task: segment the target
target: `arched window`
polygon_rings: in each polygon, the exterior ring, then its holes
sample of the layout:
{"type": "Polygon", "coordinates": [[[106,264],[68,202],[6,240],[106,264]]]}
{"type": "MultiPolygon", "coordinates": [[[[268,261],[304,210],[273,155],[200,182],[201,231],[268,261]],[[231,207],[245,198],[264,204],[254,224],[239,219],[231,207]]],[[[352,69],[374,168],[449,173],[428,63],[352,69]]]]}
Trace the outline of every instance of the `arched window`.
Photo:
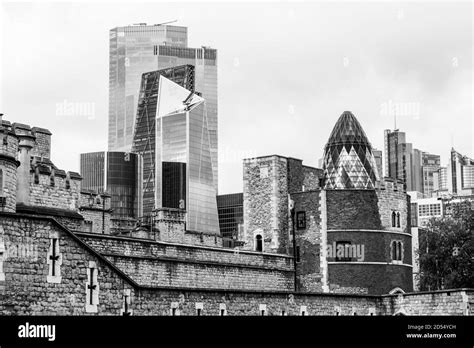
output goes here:
{"type": "Polygon", "coordinates": [[[396,214],[394,210],[392,213],[392,227],[396,227],[396,214]]]}
{"type": "Polygon", "coordinates": [[[401,213],[397,212],[397,227],[400,227],[400,214],[401,213]]]}
{"type": "Polygon", "coordinates": [[[403,257],[402,253],[403,245],[401,241],[392,241],[391,246],[391,257],[393,261],[402,261],[403,257]]]}
{"type": "Polygon", "coordinates": [[[55,185],[55,179],[54,174],[51,174],[50,179],[50,186],[54,187],[55,185]]]}
{"type": "Polygon", "coordinates": [[[257,234],[255,238],[255,250],[259,252],[262,252],[263,250],[263,241],[262,236],[261,234],[257,234]]]}

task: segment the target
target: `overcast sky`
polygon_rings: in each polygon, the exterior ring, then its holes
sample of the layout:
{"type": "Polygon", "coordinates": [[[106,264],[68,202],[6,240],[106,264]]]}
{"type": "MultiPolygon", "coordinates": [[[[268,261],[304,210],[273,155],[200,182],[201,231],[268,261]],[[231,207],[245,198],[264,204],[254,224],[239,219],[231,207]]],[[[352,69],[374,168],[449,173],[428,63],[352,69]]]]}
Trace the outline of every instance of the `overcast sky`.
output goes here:
{"type": "Polygon", "coordinates": [[[318,3],[313,2],[217,3],[35,3],[2,3],[0,25],[2,30],[0,111],[7,120],[48,128],[52,133],[52,160],[61,169],[78,171],[80,152],[106,150],[107,144],[109,29],[135,23],[153,24],[178,19],[177,25],[188,26],[189,47],[211,46],[218,49],[219,129],[219,193],[242,192],[242,158],[272,154],[302,158],[306,164],[316,166],[323,153],[323,148],[338,117],[345,110],[351,110],[363,126],[373,146],[383,150],[383,130],[394,127],[393,111],[400,106],[397,127],[407,133],[407,140],[421,150],[441,155],[442,165],[446,165],[452,145],[463,154],[474,156],[473,118],[472,23],[472,4],[468,2],[454,4],[450,2],[426,3],[364,2],[318,3]],[[91,108],[93,115],[66,115],[59,110],[64,101],[91,108]]]}

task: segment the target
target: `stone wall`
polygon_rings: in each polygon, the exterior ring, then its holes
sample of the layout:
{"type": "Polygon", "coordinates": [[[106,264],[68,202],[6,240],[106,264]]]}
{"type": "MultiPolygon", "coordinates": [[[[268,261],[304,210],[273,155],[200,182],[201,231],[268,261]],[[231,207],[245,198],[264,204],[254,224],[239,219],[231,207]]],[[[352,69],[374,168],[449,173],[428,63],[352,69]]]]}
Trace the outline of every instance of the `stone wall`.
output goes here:
{"type": "Polygon", "coordinates": [[[2,123],[0,127],[0,169],[2,170],[3,182],[0,182],[0,197],[4,197],[4,203],[0,207],[0,211],[14,212],[16,208],[17,180],[17,168],[19,164],[16,159],[18,150],[18,139],[14,133],[10,129],[6,127],[7,123],[3,124],[0,116],[0,123],[2,123]]]}
{"type": "Polygon", "coordinates": [[[428,292],[420,292],[382,296],[381,313],[386,314],[394,314],[398,313],[406,315],[437,315],[441,316],[446,315],[474,315],[473,309],[474,307],[474,289],[456,289],[454,290],[447,290],[428,292]]]}
{"type": "Polygon", "coordinates": [[[4,281],[0,281],[0,313],[6,315],[85,315],[94,313],[119,315],[123,304],[123,297],[124,289],[131,289],[130,284],[118,273],[112,269],[105,259],[94,253],[86,245],[55,223],[48,219],[22,216],[2,215],[1,219],[0,234],[5,247],[5,252],[2,256],[3,262],[4,281]],[[88,282],[88,271],[91,265],[96,267],[98,271],[98,298],[97,309],[88,307],[86,287],[88,282]],[[56,272],[56,277],[51,277],[51,261],[48,256],[52,256],[51,245],[53,237],[57,240],[56,254],[58,258],[55,262],[60,265],[56,272]]]}
{"type": "Polygon", "coordinates": [[[44,158],[50,158],[51,148],[51,137],[52,133],[48,130],[43,128],[37,127],[33,127],[31,130],[33,134],[34,134],[36,138],[35,145],[32,150],[32,156],[36,156],[44,158]]]}
{"type": "Polygon", "coordinates": [[[75,210],[79,207],[79,202],[81,187],[81,181],[77,179],[71,178],[69,181],[69,188],[67,188],[66,183],[68,178],[64,175],[58,174],[59,175],[38,174],[33,171],[30,175],[30,195],[29,204],[33,206],[39,206],[75,210]],[[51,181],[54,177],[54,186],[51,186],[51,181]],[[38,183],[35,183],[35,176],[36,174],[38,183]]]}
{"type": "Polygon", "coordinates": [[[350,227],[352,229],[382,229],[378,206],[378,197],[375,190],[326,190],[327,194],[327,214],[328,218],[327,225],[328,230],[335,229],[345,229],[350,227]]]}
{"type": "Polygon", "coordinates": [[[18,162],[13,159],[15,158],[3,156],[0,152],[0,169],[2,172],[2,176],[0,184],[0,195],[4,200],[0,206],[0,211],[15,212],[16,208],[17,181],[17,177],[16,175],[18,162]]]}
{"type": "MultiPolygon", "coordinates": [[[[390,315],[398,313],[412,315],[472,315],[471,307],[474,300],[474,289],[449,290],[436,292],[378,296],[310,293],[303,294],[290,291],[249,291],[217,289],[188,289],[168,287],[158,288],[140,286],[117,268],[87,243],[50,218],[44,218],[20,214],[0,213],[0,275],[0,315],[120,315],[126,312],[135,315],[197,315],[200,308],[200,315],[390,315]],[[55,259],[56,274],[52,275],[53,266],[51,256],[55,259]],[[59,243],[52,253],[53,238],[59,243]]],[[[118,249],[126,242],[111,236],[90,235],[89,240],[111,239],[116,241],[118,249]]],[[[144,255],[152,250],[137,240],[134,245],[142,245],[144,255]]],[[[193,247],[204,257],[207,248],[193,247]]],[[[239,253],[239,257],[252,258],[251,253],[239,253]]],[[[265,263],[263,254],[253,260],[265,263]]],[[[170,246],[185,255],[187,250],[170,246]]],[[[147,241],[154,247],[160,243],[147,241]]],[[[256,284],[260,278],[255,278],[256,284]]]]}
{"type": "Polygon", "coordinates": [[[293,289],[293,265],[290,258],[286,256],[218,248],[202,247],[190,245],[173,244],[127,237],[107,236],[81,233],[77,235],[84,241],[107,258],[139,284],[145,286],[170,286],[186,288],[258,289],[275,290],[286,290],[293,289]]]}
{"type": "Polygon", "coordinates": [[[409,197],[403,188],[403,184],[390,178],[385,178],[385,181],[381,183],[380,189],[376,191],[378,199],[378,209],[380,213],[380,218],[383,229],[397,231],[401,231],[407,233],[411,233],[409,213],[410,213],[409,197]],[[392,227],[392,212],[400,213],[400,227],[392,227]]]}
{"type": "Polygon", "coordinates": [[[397,287],[407,291],[413,291],[412,262],[412,239],[409,230],[407,212],[408,205],[407,196],[401,186],[389,182],[378,190],[327,190],[327,209],[328,213],[327,232],[327,244],[335,248],[338,243],[346,242],[364,254],[362,258],[354,257],[349,260],[342,260],[328,259],[328,283],[330,291],[340,291],[375,294],[384,294],[397,287]],[[392,249],[395,241],[401,242],[402,248],[401,260],[393,260],[392,249]],[[391,215],[393,211],[400,214],[400,227],[391,227],[391,215]]]}
{"type": "Polygon", "coordinates": [[[298,228],[298,222],[295,221],[296,233],[296,242],[299,253],[299,261],[297,264],[298,286],[298,290],[306,292],[322,292],[322,272],[320,260],[321,256],[321,235],[320,190],[308,191],[292,194],[291,197],[294,201],[295,205],[295,219],[296,221],[299,214],[304,213],[305,219],[305,228],[298,228]]]}
{"type": "Polygon", "coordinates": [[[258,234],[262,235],[264,241],[263,250],[268,251],[282,253],[288,253],[288,174],[287,159],[277,155],[244,160],[243,188],[244,231],[244,235],[238,237],[245,242],[243,249],[250,250],[255,250],[255,236],[258,234]]]}

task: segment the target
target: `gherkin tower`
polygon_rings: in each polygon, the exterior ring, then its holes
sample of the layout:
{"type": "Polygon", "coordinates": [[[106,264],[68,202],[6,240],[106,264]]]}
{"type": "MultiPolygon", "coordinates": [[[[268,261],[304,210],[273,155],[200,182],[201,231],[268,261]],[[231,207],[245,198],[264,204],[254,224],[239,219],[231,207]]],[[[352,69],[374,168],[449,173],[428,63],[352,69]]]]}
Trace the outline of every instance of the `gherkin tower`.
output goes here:
{"type": "Polygon", "coordinates": [[[339,118],[329,138],[324,150],[324,161],[325,189],[371,189],[375,188],[375,183],[379,180],[377,168],[371,145],[368,140],[366,135],[360,124],[353,114],[349,111],[345,111],[339,118]]]}

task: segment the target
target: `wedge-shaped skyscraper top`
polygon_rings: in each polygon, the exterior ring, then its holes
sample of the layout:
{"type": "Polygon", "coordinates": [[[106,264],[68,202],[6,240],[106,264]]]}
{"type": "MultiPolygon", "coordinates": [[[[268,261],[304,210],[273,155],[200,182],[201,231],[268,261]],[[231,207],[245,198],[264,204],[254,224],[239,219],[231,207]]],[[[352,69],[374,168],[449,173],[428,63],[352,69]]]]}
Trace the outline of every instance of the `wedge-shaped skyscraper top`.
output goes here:
{"type": "Polygon", "coordinates": [[[358,121],[350,111],[345,111],[338,120],[333,130],[325,147],[324,158],[325,189],[371,189],[375,188],[375,184],[379,179],[375,159],[372,152],[372,148],[363,129],[358,121]]]}
{"type": "Polygon", "coordinates": [[[216,196],[211,155],[210,137],[205,99],[164,77],[160,76],[158,92],[156,116],[156,174],[155,195],[156,207],[171,208],[178,208],[177,202],[173,203],[173,197],[180,198],[179,208],[186,209],[187,213],[187,230],[219,234],[219,228],[216,196]],[[179,171],[182,178],[184,170],[185,180],[176,180],[173,172],[179,171]]]}

